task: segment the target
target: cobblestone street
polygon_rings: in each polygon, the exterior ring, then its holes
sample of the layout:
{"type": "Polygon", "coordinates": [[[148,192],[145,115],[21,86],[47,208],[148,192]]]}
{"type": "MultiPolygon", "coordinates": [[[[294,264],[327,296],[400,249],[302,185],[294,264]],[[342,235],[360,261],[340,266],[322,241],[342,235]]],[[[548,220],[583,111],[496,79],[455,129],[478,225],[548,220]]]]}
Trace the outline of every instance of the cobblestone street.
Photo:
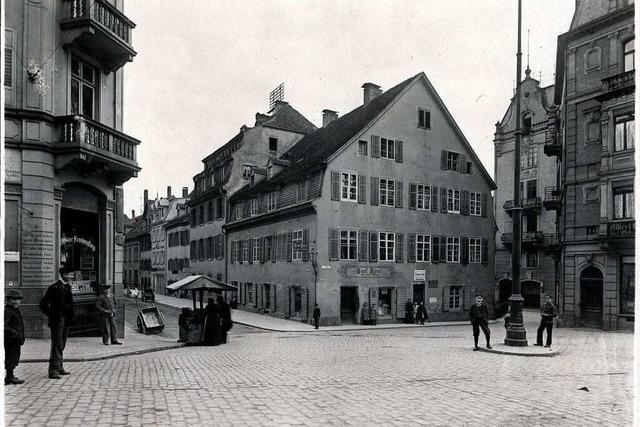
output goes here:
{"type": "MultiPolygon", "coordinates": [[[[470,326],[453,326],[420,329],[340,332],[320,332],[314,334],[259,333],[239,334],[235,328],[228,345],[217,347],[191,347],[95,362],[69,363],[65,366],[74,374],[57,381],[46,379],[46,365],[41,363],[21,364],[16,373],[27,382],[23,385],[6,388],[6,425],[191,425],[195,424],[238,425],[414,424],[447,425],[487,424],[500,425],[630,425],[632,421],[632,335],[588,330],[558,329],[553,334],[562,355],[555,357],[518,357],[471,351],[472,341],[470,326]]],[[[495,343],[504,339],[503,328],[493,325],[495,343]]],[[[534,325],[528,325],[529,340],[535,332],[534,325]]]]}

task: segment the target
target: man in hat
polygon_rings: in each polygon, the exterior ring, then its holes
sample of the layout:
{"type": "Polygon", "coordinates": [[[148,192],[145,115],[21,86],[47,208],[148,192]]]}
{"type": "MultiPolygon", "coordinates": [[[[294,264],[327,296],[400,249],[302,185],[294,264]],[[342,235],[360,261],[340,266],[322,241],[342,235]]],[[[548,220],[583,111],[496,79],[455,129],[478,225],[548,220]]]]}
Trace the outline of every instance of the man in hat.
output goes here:
{"type": "Polygon", "coordinates": [[[474,344],[473,352],[479,350],[478,344],[480,330],[481,328],[486,339],[486,345],[487,349],[492,349],[490,342],[490,330],[488,326],[489,315],[487,306],[483,302],[483,297],[477,294],[475,298],[476,302],[470,309],[470,319],[473,328],[474,344]]]}
{"type": "Polygon", "coordinates": [[[551,301],[551,297],[549,295],[545,295],[545,304],[541,310],[541,322],[537,331],[537,335],[536,346],[543,346],[543,333],[546,328],[547,331],[547,337],[545,347],[549,348],[551,346],[552,342],[553,318],[557,317],[557,310],[551,301]]]}
{"type": "Polygon", "coordinates": [[[103,283],[102,288],[104,292],[98,298],[96,306],[100,314],[100,323],[103,345],[109,345],[109,337],[111,340],[111,344],[115,345],[119,345],[123,344],[117,341],[116,328],[114,319],[117,309],[117,302],[111,291],[111,286],[103,283]]]}
{"type": "Polygon", "coordinates": [[[21,348],[25,341],[24,329],[24,325],[19,306],[23,296],[20,290],[11,289],[7,291],[5,296],[6,302],[4,313],[4,334],[5,364],[6,374],[5,381],[5,385],[12,384],[22,384],[25,380],[21,380],[14,376],[14,369],[19,363],[21,348]]]}
{"type": "Polygon", "coordinates": [[[67,375],[71,373],[63,369],[63,352],[65,347],[70,324],[73,322],[74,313],[72,293],[69,283],[69,272],[68,267],[64,266],[59,269],[59,277],[57,281],[48,287],[46,292],[40,301],[39,305],[41,310],[48,318],[48,325],[51,330],[51,347],[49,365],[49,378],[54,379],[60,379],[62,375],[67,375]]]}

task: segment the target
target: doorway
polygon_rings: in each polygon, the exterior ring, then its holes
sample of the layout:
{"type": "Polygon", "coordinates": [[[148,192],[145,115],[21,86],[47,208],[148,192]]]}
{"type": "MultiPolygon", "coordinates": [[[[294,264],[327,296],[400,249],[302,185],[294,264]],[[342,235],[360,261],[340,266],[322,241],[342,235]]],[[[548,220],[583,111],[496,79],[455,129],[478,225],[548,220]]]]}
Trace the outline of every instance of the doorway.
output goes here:
{"type": "Polygon", "coordinates": [[[603,275],[597,267],[590,266],[581,273],[580,282],[581,317],[582,317],[583,326],[589,327],[602,328],[603,300],[603,275]]]}
{"type": "Polygon", "coordinates": [[[425,285],[423,284],[415,285],[414,283],[413,288],[413,302],[416,303],[422,302],[425,303],[425,285]]]}
{"type": "Polygon", "coordinates": [[[349,323],[356,323],[356,313],[358,309],[358,298],[357,287],[340,287],[340,315],[342,324],[349,323]]]}
{"type": "Polygon", "coordinates": [[[501,317],[507,313],[509,309],[509,299],[512,294],[512,281],[509,279],[501,279],[498,284],[498,295],[496,307],[496,317],[501,317]]]}
{"type": "Polygon", "coordinates": [[[524,308],[540,308],[540,282],[527,280],[521,282],[521,294],[524,300],[523,305],[524,308]]]}

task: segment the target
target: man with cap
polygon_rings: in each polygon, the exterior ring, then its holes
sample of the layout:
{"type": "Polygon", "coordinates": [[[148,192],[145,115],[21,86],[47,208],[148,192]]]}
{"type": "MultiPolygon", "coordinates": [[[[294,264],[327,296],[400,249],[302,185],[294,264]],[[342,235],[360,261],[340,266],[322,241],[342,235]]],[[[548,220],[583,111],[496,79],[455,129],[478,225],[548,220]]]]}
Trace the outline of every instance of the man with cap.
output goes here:
{"type": "Polygon", "coordinates": [[[14,384],[22,384],[25,380],[21,380],[14,376],[14,369],[19,363],[21,348],[25,341],[24,325],[19,306],[23,296],[20,290],[11,289],[5,294],[6,303],[4,311],[4,334],[5,364],[6,374],[5,381],[5,385],[14,384]]]}
{"type": "Polygon", "coordinates": [[[49,365],[49,378],[54,379],[60,379],[62,375],[67,375],[71,373],[63,369],[63,352],[65,347],[70,324],[73,322],[74,312],[73,303],[73,299],[69,282],[69,271],[66,266],[62,266],[59,270],[59,277],[57,281],[48,287],[46,292],[40,301],[39,305],[41,310],[48,318],[48,325],[51,330],[51,347],[49,365]]]}
{"type": "Polygon", "coordinates": [[[109,337],[111,340],[111,344],[115,345],[119,345],[123,344],[117,341],[116,328],[114,319],[117,309],[117,302],[111,291],[111,286],[103,283],[102,288],[104,292],[98,298],[96,306],[100,314],[100,323],[103,345],[109,345],[109,337]]]}

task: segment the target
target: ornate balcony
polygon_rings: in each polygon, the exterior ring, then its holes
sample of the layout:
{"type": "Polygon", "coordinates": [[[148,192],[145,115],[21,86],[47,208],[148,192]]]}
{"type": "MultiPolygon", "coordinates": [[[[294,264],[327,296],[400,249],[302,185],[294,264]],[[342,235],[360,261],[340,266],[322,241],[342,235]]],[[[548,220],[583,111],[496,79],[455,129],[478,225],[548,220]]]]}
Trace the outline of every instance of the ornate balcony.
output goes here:
{"type": "MultiPolygon", "coordinates": [[[[539,212],[543,206],[540,198],[538,197],[522,199],[521,203],[523,203],[521,207],[523,211],[534,211],[539,212]]],[[[507,200],[503,205],[504,210],[511,216],[513,208],[514,202],[513,200],[507,200]]]]}
{"type": "Polygon", "coordinates": [[[548,156],[556,156],[561,157],[562,153],[562,144],[560,138],[560,133],[558,129],[554,127],[546,129],[545,136],[544,153],[548,156]]]}
{"type": "MultiPolygon", "coordinates": [[[[537,246],[541,245],[544,241],[544,233],[539,231],[534,232],[522,232],[522,246],[525,247],[537,246]]],[[[502,233],[501,239],[502,243],[507,246],[513,246],[513,232],[502,233]]]]}
{"type": "Polygon", "coordinates": [[[127,62],[132,61],[136,53],[131,44],[131,31],[136,25],[120,11],[105,0],[71,0],[66,2],[67,10],[66,18],[61,21],[60,25],[64,33],[63,37],[67,44],[76,47],[99,61],[106,72],[111,72],[117,70],[127,62]]]}
{"type": "Polygon", "coordinates": [[[62,116],[57,119],[57,140],[55,144],[56,155],[56,168],[61,169],[72,165],[80,169],[83,174],[88,174],[105,172],[112,175],[113,182],[122,183],[132,177],[136,176],[140,168],[137,163],[136,156],[137,146],[140,141],[116,130],[82,116],[62,116]]]}
{"type": "Polygon", "coordinates": [[[545,209],[549,211],[554,210],[559,211],[561,207],[562,197],[562,190],[555,187],[546,187],[545,190],[544,202],[543,202],[545,209]]]}
{"type": "Polygon", "coordinates": [[[617,96],[624,93],[635,91],[635,70],[630,71],[621,73],[602,79],[605,92],[604,94],[599,96],[598,99],[601,100],[617,96]]]}

